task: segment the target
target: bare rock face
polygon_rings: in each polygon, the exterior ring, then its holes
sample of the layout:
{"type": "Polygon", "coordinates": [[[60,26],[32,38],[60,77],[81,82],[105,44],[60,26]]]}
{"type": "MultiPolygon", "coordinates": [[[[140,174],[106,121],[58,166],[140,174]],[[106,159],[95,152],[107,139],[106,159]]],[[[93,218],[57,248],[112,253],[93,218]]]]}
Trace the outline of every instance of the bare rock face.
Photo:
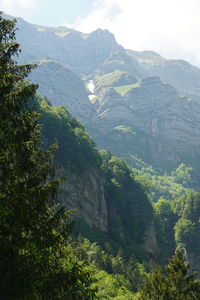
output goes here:
{"type": "Polygon", "coordinates": [[[191,97],[198,97],[198,101],[200,101],[199,97],[200,95],[200,69],[194,66],[183,60],[174,59],[172,60],[164,58],[158,54],[152,51],[146,51],[140,52],[128,50],[127,53],[135,63],[136,60],[139,63],[141,70],[140,74],[142,75],[141,78],[153,76],[159,76],[163,82],[168,83],[174,87],[180,95],[183,95],[191,97]]]}
{"type": "Polygon", "coordinates": [[[32,71],[29,77],[31,81],[39,85],[38,91],[40,95],[44,96],[55,106],[64,105],[68,108],[70,113],[78,118],[82,122],[86,124],[91,123],[92,119],[96,117],[96,113],[88,97],[88,93],[86,90],[84,82],[76,75],[70,70],[51,60],[45,61],[40,61],[37,68],[32,71]]]}
{"type": "Polygon", "coordinates": [[[17,40],[20,42],[22,50],[21,62],[28,63],[38,60],[45,59],[51,59],[56,61],[75,72],[80,73],[89,74],[112,53],[121,49],[122,47],[118,45],[113,34],[106,30],[97,29],[97,30],[89,34],[84,34],[73,29],[62,27],[49,27],[34,25],[27,22],[20,18],[17,18],[17,26],[19,30],[17,33],[17,40]]]}
{"type": "Polygon", "coordinates": [[[144,243],[144,248],[147,253],[149,253],[155,257],[158,256],[159,252],[159,249],[155,234],[155,229],[153,221],[151,223],[146,230],[145,234],[144,243]]]}
{"type": "Polygon", "coordinates": [[[131,90],[126,96],[126,101],[134,111],[134,125],[153,137],[157,140],[160,145],[160,151],[158,148],[156,153],[164,156],[167,155],[170,160],[179,160],[181,153],[187,155],[195,155],[200,146],[200,141],[198,137],[200,132],[200,123],[199,121],[200,107],[199,103],[194,100],[192,101],[185,97],[179,97],[174,88],[168,84],[163,84],[157,76],[152,78],[148,78],[142,81],[141,86],[142,87],[131,90]]]}
{"type": "Polygon", "coordinates": [[[126,93],[123,98],[112,89],[107,89],[99,95],[98,121],[98,128],[102,129],[101,133],[102,137],[97,139],[99,147],[104,146],[105,144],[109,145],[109,149],[119,156],[119,151],[127,160],[129,155],[137,155],[145,160],[146,157],[152,164],[157,166],[167,164],[175,165],[179,162],[183,161],[191,163],[193,160],[197,159],[200,148],[200,142],[199,138],[200,130],[200,123],[199,119],[200,111],[200,102],[179,96],[176,91],[171,85],[162,83],[159,77],[150,77],[141,81],[141,86],[133,89],[126,93]],[[121,148],[120,143],[124,145],[124,149],[121,148]],[[121,127],[121,132],[118,131],[121,127]],[[117,139],[120,141],[118,144],[117,139]]]}
{"type": "Polygon", "coordinates": [[[104,180],[99,171],[94,169],[94,170],[87,172],[82,175],[78,176],[73,174],[66,174],[66,181],[63,183],[60,195],[59,196],[61,203],[69,209],[76,209],[76,215],[84,219],[91,228],[95,227],[105,232],[107,231],[107,210],[106,201],[104,195],[104,180]]]}

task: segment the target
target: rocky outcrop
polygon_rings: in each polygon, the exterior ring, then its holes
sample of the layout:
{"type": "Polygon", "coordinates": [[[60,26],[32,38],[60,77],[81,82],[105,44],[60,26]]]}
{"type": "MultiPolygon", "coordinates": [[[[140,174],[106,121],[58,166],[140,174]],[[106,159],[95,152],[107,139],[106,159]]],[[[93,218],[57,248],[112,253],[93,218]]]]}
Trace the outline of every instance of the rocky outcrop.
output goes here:
{"type": "Polygon", "coordinates": [[[140,52],[128,50],[127,53],[134,63],[136,61],[139,63],[141,70],[140,74],[142,75],[141,78],[152,76],[156,76],[160,77],[162,81],[170,84],[175,87],[179,94],[191,97],[198,97],[198,101],[200,101],[199,97],[200,95],[200,69],[194,66],[183,60],[176,59],[172,60],[166,59],[156,53],[152,51],[146,51],[140,52]]]}
{"type": "Polygon", "coordinates": [[[95,73],[99,75],[101,75],[113,72],[113,71],[118,70],[122,71],[127,72],[131,75],[137,78],[139,78],[142,76],[140,67],[137,61],[133,59],[130,58],[126,53],[124,49],[120,49],[122,50],[110,54],[110,56],[101,63],[96,69],[95,73]]]}
{"type": "Polygon", "coordinates": [[[200,72],[199,68],[196,67],[191,65],[185,61],[181,60],[166,60],[165,64],[159,65],[155,65],[148,69],[148,74],[151,75],[155,75],[160,77],[163,82],[166,82],[174,86],[181,95],[184,95],[192,97],[195,96],[200,96],[200,72]]]}
{"type": "Polygon", "coordinates": [[[180,97],[171,85],[162,83],[158,77],[152,77],[142,80],[140,87],[131,89],[123,98],[112,89],[102,90],[102,94],[99,94],[99,105],[98,112],[99,116],[98,123],[98,128],[101,128],[101,137],[99,137],[97,143],[99,147],[108,145],[110,151],[113,151],[116,155],[121,155],[131,163],[130,156],[136,155],[143,158],[147,162],[152,164],[157,167],[166,166],[176,166],[179,162],[191,163],[198,160],[200,145],[199,135],[200,131],[200,123],[199,119],[200,111],[200,105],[198,101],[192,100],[185,97],[180,97]]]}
{"type": "Polygon", "coordinates": [[[78,118],[82,122],[87,125],[96,117],[96,112],[88,97],[88,93],[86,90],[84,82],[76,75],[70,70],[53,61],[49,60],[43,61],[38,61],[38,67],[32,71],[29,77],[31,81],[39,85],[38,90],[39,94],[46,97],[54,106],[64,105],[68,108],[70,113],[78,118]]]}
{"type": "Polygon", "coordinates": [[[98,29],[90,34],[84,34],[71,28],[63,27],[49,27],[34,25],[27,22],[20,18],[17,18],[17,27],[20,29],[17,32],[17,40],[20,42],[22,50],[22,55],[19,62],[28,63],[38,60],[45,59],[51,59],[56,61],[75,72],[85,74],[89,74],[113,52],[121,50],[122,48],[116,41],[114,35],[107,30],[98,29]]]}
{"type": "Polygon", "coordinates": [[[133,89],[125,95],[125,102],[129,104],[130,108],[134,110],[134,125],[156,139],[161,147],[156,150],[156,155],[162,156],[174,161],[181,160],[181,154],[195,156],[200,146],[200,142],[198,137],[200,132],[200,123],[199,118],[200,110],[200,106],[198,102],[189,100],[188,98],[179,96],[174,88],[168,84],[163,84],[158,77],[151,77],[142,81],[140,88],[133,89]]]}
{"type": "Polygon", "coordinates": [[[159,249],[158,244],[156,239],[154,223],[153,220],[150,225],[148,227],[145,232],[144,244],[144,248],[146,252],[154,256],[155,257],[159,255],[159,249]]]}
{"type": "Polygon", "coordinates": [[[79,176],[76,174],[68,173],[64,172],[66,179],[62,185],[61,194],[60,192],[59,198],[62,204],[66,206],[69,209],[76,209],[76,216],[84,219],[91,228],[95,227],[105,232],[107,231],[107,209],[106,202],[104,194],[104,180],[102,176],[98,170],[93,169],[79,176]]]}

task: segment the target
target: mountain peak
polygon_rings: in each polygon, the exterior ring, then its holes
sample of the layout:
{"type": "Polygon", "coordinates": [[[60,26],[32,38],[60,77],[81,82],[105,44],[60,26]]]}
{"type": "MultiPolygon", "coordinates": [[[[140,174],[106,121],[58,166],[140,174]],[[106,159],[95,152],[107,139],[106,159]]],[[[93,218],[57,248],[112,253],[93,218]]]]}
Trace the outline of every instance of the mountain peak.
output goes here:
{"type": "Polygon", "coordinates": [[[88,39],[90,39],[101,40],[106,41],[110,43],[113,43],[117,45],[117,44],[114,34],[113,34],[109,31],[106,29],[102,29],[98,28],[98,29],[92,32],[88,35],[88,39]]]}

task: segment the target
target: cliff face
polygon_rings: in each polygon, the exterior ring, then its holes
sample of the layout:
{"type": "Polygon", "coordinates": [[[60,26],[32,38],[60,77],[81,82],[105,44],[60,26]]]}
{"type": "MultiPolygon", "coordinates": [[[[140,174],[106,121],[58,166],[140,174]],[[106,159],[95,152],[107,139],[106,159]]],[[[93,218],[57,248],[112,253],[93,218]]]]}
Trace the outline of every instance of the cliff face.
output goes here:
{"type": "Polygon", "coordinates": [[[142,80],[141,87],[132,90],[125,96],[125,101],[134,111],[134,117],[133,124],[138,128],[154,138],[159,146],[157,149],[152,149],[152,155],[159,156],[175,162],[177,161],[181,161],[183,155],[190,156],[193,158],[197,155],[200,144],[198,137],[200,132],[200,125],[199,120],[200,106],[198,102],[192,99],[192,101],[185,97],[180,97],[172,86],[162,83],[159,78],[153,77],[142,80]]]}
{"type": "Polygon", "coordinates": [[[147,253],[149,253],[155,257],[159,255],[159,249],[155,234],[155,229],[153,221],[148,227],[146,230],[145,234],[144,243],[144,248],[147,253]]]}
{"type": "Polygon", "coordinates": [[[68,109],[70,113],[78,118],[82,122],[88,125],[96,116],[95,110],[88,97],[88,93],[85,86],[84,82],[76,75],[72,71],[53,61],[47,60],[48,61],[43,60],[38,62],[38,67],[32,71],[29,77],[33,82],[39,85],[38,91],[41,95],[46,97],[54,106],[65,105],[68,109]]]}
{"type": "Polygon", "coordinates": [[[110,153],[106,151],[99,153],[96,149],[94,144],[81,124],[76,119],[71,116],[65,107],[53,107],[43,98],[37,98],[39,110],[41,114],[42,134],[46,146],[51,145],[56,139],[58,143],[59,147],[56,153],[57,162],[61,167],[60,174],[66,178],[62,185],[59,195],[59,201],[69,209],[75,209],[75,218],[80,220],[76,228],[81,232],[81,226],[83,226],[82,234],[98,238],[98,235],[102,236],[102,241],[110,240],[117,247],[129,245],[134,254],[134,247],[138,245],[143,252],[146,251],[144,246],[145,230],[152,221],[153,217],[152,207],[141,185],[135,181],[131,170],[124,161],[114,156],[110,153]]]}
{"type": "Polygon", "coordinates": [[[156,53],[152,51],[146,51],[140,52],[128,50],[127,53],[134,63],[136,60],[140,66],[141,70],[141,78],[153,76],[159,76],[162,81],[168,83],[176,88],[179,94],[191,97],[197,97],[199,101],[200,91],[200,69],[194,66],[183,60],[174,59],[172,60],[166,59],[156,53]]]}
{"type": "MultiPolygon", "coordinates": [[[[91,169],[81,175],[79,175],[64,171],[63,173],[66,177],[65,183],[64,181],[59,195],[59,199],[62,205],[64,205],[69,209],[75,209],[75,218],[84,220],[88,224],[90,229],[96,231],[94,230],[102,231],[109,239],[122,246],[134,246],[138,245],[146,253],[156,257],[158,256],[159,252],[157,241],[155,235],[155,230],[153,220],[151,216],[151,221],[146,221],[146,228],[142,235],[140,235],[139,241],[136,243],[135,239],[136,231],[135,227],[138,222],[141,222],[142,217],[145,221],[145,212],[141,210],[136,203],[138,199],[134,196],[126,208],[122,207],[120,203],[115,199],[116,195],[110,193],[108,198],[108,194],[106,191],[106,185],[108,184],[103,176],[101,171],[97,169],[91,169]],[[140,221],[136,219],[138,218],[138,212],[140,215],[140,221]],[[128,213],[125,212],[128,208],[128,213]],[[129,229],[126,228],[128,224],[129,229]]],[[[140,227],[144,227],[143,222],[140,227]]]]}
{"type": "Polygon", "coordinates": [[[107,215],[107,207],[104,192],[104,179],[101,174],[99,170],[93,169],[79,176],[71,173],[65,173],[66,181],[62,185],[61,192],[59,196],[61,203],[70,209],[76,209],[76,216],[83,218],[90,227],[96,227],[102,231],[107,232],[107,222],[108,224],[107,215]]]}
{"type": "Polygon", "coordinates": [[[168,84],[163,84],[158,77],[150,77],[141,81],[140,87],[133,88],[122,97],[115,90],[111,89],[106,90],[99,95],[99,109],[98,107],[99,123],[98,128],[103,129],[97,138],[97,144],[101,147],[108,145],[109,149],[119,156],[120,154],[131,162],[130,155],[136,155],[156,166],[175,165],[183,161],[190,163],[198,158],[198,154],[200,147],[200,142],[198,137],[200,132],[199,116],[200,112],[200,105],[198,101],[179,96],[174,88],[168,84]],[[119,144],[123,142],[124,150],[119,144]]]}
{"type": "Polygon", "coordinates": [[[57,27],[57,28],[33,25],[20,18],[17,18],[17,25],[20,30],[17,33],[17,39],[21,45],[23,55],[21,58],[21,62],[26,63],[38,60],[51,58],[51,59],[56,61],[75,72],[86,74],[90,73],[112,53],[121,49],[122,47],[118,45],[113,34],[106,30],[99,29],[89,34],[85,34],[69,28],[63,27],[57,27]]]}

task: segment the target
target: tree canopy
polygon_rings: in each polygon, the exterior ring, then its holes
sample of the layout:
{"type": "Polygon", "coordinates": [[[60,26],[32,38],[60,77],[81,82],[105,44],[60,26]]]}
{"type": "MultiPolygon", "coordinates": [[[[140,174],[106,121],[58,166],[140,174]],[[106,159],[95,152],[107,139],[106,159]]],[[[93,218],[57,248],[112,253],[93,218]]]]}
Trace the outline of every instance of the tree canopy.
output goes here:
{"type": "Polygon", "coordinates": [[[150,300],[181,300],[186,299],[190,300],[194,299],[195,300],[199,299],[200,291],[200,281],[196,279],[196,273],[189,274],[189,265],[184,257],[184,254],[177,248],[175,255],[171,258],[169,262],[163,271],[160,267],[156,269],[146,277],[141,288],[140,295],[138,299],[143,300],[149,299],[150,300]]]}
{"type": "Polygon", "coordinates": [[[71,229],[69,218],[70,213],[57,205],[56,195],[61,180],[57,178],[54,162],[54,155],[55,145],[46,151],[42,150],[40,138],[40,127],[38,123],[39,114],[34,111],[34,99],[37,86],[24,80],[34,66],[30,65],[18,65],[14,59],[19,53],[19,45],[15,40],[15,21],[3,18],[0,12],[0,147],[0,270],[0,299],[93,299],[95,293],[90,287],[90,273],[84,263],[77,261],[69,245],[69,236],[71,229]]]}

